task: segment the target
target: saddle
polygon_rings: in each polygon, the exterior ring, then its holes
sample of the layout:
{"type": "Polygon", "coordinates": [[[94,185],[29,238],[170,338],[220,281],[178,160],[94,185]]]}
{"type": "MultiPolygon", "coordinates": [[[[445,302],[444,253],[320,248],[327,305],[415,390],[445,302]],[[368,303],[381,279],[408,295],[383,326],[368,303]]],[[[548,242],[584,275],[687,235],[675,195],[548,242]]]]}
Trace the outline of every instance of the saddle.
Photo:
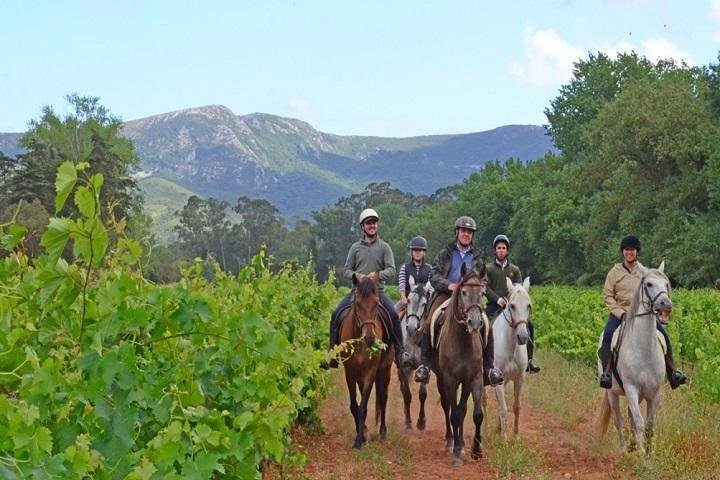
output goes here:
{"type": "MultiPolygon", "coordinates": [[[[617,370],[617,361],[621,345],[620,338],[622,330],[624,329],[626,324],[623,322],[617,330],[613,334],[611,342],[611,370],[615,378],[618,382],[622,390],[624,390],[623,383],[617,370]]],[[[667,355],[667,346],[664,337],[660,331],[656,330],[655,332],[657,340],[664,355],[667,355]]]]}
{"type": "MultiPolygon", "coordinates": [[[[434,350],[438,351],[444,320],[443,313],[450,303],[451,298],[449,298],[438,306],[436,310],[432,314],[430,322],[430,327],[431,345],[434,350]]],[[[485,316],[484,329],[482,334],[483,344],[487,344],[488,337],[491,326],[486,314],[483,312],[483,316],[485,316]]]]}

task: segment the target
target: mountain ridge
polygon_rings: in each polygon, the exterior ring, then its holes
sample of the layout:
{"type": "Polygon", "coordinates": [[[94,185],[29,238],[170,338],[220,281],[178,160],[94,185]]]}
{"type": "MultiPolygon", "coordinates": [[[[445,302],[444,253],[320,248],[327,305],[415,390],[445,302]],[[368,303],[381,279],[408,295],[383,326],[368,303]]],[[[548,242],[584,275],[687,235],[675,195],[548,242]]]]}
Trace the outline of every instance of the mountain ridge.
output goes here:
{"type": "MultiPolygon", "coordinates": [[[[389,181],[393,187],[415,194],[431,194],[440,188],[458,183],[490,161],[512,158],[529,161],[539,158],[549,151],[557,151],[543,127],[532,125],[508,125],[481,132],[395,137],[340,135],[319,131],[303,120],[262,113],[238,115],[222,104],[188,108],[124,122],[121,133],[134,142],[144,176],[151,175],[165,179],[199,195],[216,197],[234,204],[240,195],[269,200],[285,217],[308,217],[311,212],[332,204],[340,197],[359,191],[369,182],[389,181]]],[[[19,133],[0,133],[0,150],[9,155],[17,154],[19,133]]]]}

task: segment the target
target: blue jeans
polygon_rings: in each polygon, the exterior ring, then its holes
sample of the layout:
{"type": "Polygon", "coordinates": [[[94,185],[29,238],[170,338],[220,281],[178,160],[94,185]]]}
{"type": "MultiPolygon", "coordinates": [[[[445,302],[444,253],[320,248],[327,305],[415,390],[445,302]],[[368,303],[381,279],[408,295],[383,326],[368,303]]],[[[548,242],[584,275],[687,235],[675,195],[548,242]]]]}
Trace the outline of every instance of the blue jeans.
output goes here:
{"type": "MultiPolygon", "coordinates": [[[[610,314],[605,327],[603,335],[602,347],[609,350],[611,346],[612,337],[615,331],[620,325],[622,321],[612,314],[610,314]]],[[[656,329],[661,332],[665,340],[667,348],[667,353],[668,357],[672,358],[672,350],[669,337],[662,324],[656,320],[656,329]]]]}

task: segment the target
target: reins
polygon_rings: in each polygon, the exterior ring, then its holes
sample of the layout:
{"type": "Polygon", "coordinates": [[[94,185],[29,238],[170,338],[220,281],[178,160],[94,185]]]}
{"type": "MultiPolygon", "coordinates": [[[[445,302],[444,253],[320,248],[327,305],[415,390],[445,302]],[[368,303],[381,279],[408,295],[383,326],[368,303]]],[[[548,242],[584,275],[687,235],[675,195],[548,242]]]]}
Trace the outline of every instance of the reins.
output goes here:
{"type": "MultiPolygon", "coordinates": [[[[455,316],[456,323],[463,325],[467,325],[467,320],[469,312],[474,309],[479,309],[482,315],[483,310],[482,306],[477,303],[473,303],[465,307],[463,304],[462,300],[458,295],[457,301],[459,314],[455,316]]],[[[458,289],[464,286],[469,286],[482,287],[482,283],[478,281],[471,283],[469,281],[457,286],[458,289]]],[[[474,274],[471,278],[477,278],[474,274]]]]}

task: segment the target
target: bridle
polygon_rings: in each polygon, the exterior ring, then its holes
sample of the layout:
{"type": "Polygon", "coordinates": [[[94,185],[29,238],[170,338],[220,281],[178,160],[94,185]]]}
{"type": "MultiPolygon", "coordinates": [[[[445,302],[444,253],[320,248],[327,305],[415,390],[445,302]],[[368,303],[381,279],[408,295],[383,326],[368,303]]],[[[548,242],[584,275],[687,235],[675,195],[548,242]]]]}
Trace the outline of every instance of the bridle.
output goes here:
{"type": "Polygon", "coordinates": [[[516,319],[514,316],[510,307],[511,303],[512,294],[507,298],[507,303],[503,311],[503,315],[506,321],[511,329],[516,329],[519,325],[523,324],[527,324],[529,320],[529,315],[527,319],[516,319]]]}
{"type": "Polygon", "coordinates": [[[353,301],[352,311],[353,319],[356,325],[359,329],[361,333],[363,329],[366,325],[370,325],[373,335],[377,338],[377,334],[375,330],[375,326],[380,322],[379,317],[378,308],[376,306],[374,315],[368,320],[362,321],[359,316],[358,313],[357,303],[353,301]]]}
{"type": "MultiPolygon", "coordinates": [[[[467,319],[470,311],[474,309],[478,309],[482,315],[484,311],[482,307],[479,303],[472,303],[466,306],[464,304],[461,297],[458,294],[458,314],[455,319],[457,323],[463,325],[467,325],[467,319]]],[[[461,288],[466,286],[477,287],[482,287],[483,283],[478,280],[473,282],[469,281],[465,282],[456,288],[461,288]]],[[[472,279],[476,279],[478,278],[474,275],[469,278],[472,279]]]]}
{"type": "Polygon", "coordinates": [[[646,306],[648,311],[644,313],[634,315],[637,317],[643,316],[654,315],[656,321],[660,321],[659,313],[654,309],[654,305],[656,301],[660,296],[664,294],[669,297],[669,292],[666,290],[662,290],[658,291],[656,295],[651,297],[651,295],[648,289],[646,282],[647,274],[640,279],[642,285],[641,296],[641,300],[642,304],[646,306]]]}

